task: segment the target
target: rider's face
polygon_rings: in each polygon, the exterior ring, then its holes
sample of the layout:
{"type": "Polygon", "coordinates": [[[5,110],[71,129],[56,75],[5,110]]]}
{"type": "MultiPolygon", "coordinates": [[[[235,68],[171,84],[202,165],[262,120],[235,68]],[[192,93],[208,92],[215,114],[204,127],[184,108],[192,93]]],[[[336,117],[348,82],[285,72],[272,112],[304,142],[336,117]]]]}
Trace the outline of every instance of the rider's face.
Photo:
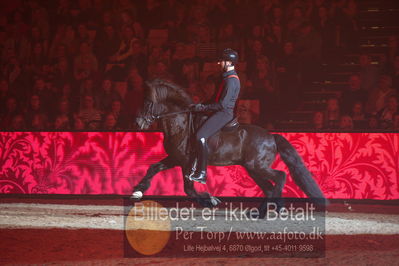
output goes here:
{"type": "Polygon", "coordinates": [[[220,61],[219,60],[218,65],[220,65],[222,71],[223,71],[229,66],[231,65],[226,61],[220,61]]]}
{"type": "Polygon", "coordinates": [[[220,66],[221,70],[223,70],[225,65],[225,61],[218,61],[218,65],[220,66]]]}

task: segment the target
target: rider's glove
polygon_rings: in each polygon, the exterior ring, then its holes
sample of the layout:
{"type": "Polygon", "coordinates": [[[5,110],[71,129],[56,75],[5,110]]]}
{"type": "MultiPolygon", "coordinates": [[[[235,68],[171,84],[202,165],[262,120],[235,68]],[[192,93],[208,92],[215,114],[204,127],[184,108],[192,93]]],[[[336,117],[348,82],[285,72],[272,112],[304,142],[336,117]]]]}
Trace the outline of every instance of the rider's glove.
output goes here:
{"type": "Polygon", "coordinates": [[[201,104],[194,104],[190,106],[190,110],[194,112],[200,112],[205,111],[205,105],[201,104]]]}

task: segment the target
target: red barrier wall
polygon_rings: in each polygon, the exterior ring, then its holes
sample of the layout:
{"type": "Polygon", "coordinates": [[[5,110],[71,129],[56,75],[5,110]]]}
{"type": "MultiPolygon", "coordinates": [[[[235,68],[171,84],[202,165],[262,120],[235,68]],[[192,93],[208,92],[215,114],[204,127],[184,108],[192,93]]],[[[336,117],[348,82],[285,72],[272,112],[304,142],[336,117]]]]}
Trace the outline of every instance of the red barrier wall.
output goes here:
{"type": "MultiPolygon", "coordinates": [[[[150,164],[158,161],[166,156],[163,149],[161,133],[117,132],[1,132],[0,136],[0,193],[100,194],[130,194],[133,188],[144,175],[150,164]]],[[[387,200],[392,199],[399,199],[399,134],[391,133],[282,133],[296,148],[328,198],[375,199],[387,200]]],[[[209,167],[208,189],[215,196],[239,196],[244,197],[263,196],[262,192],[248,176],[245,170],[238,166],[228,167],[209,167]]],[[[176,168],[155,175],[147,195],[184,195],[181,170],[176,168]]],[[[304,195],[288,175],[284,196],[291,197],[303,197],[304,195]]],[[[286,167],[278,157],[272,168],[288,171],[286,167]]]]}

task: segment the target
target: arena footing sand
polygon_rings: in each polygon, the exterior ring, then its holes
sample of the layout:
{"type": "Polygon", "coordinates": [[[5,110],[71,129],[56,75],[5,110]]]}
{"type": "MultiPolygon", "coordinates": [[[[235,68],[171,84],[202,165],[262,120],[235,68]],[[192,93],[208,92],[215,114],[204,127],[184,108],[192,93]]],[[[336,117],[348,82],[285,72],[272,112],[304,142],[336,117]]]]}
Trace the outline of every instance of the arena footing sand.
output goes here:
{"type": "MultiPolygon", "coordinates": [[[[124,217],[123,206],[108,204],[101,205],[83,204],[78,205],[59,202],[55,204],[49,203],[8,202],[0,204],[0,264],[31,264],[98,265],[212,265],[315,265],[395,265],[399,265],[399,214],[397,214],[397,206],[382,206],[386,213],[368,213],[360,211],[377,207],[355,206],[350,212],[346,206],[337,204],[326,214],[326,256],[322,258],[155,258],[151,257],[139,258],[124,258],[124,217]]],[[[215,230],[223,230],[223,223],[216,221],[215,230]]]]}

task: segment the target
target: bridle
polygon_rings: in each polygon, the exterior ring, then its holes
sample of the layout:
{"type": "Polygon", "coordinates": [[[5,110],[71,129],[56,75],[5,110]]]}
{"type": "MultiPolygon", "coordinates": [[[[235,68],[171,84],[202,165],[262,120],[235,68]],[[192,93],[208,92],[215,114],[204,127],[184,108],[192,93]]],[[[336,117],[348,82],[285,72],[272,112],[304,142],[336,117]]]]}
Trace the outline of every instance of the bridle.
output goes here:
{"type": "MultiPolygon", "coordinates": [[[[138,118],[142,120],[149,125],[150,125],[156,120],[181,114],[187,113],[188,115],[187,131],[188,135],[187,140],[187,149],[190,150],[190,139],[194,132],[193,111],[189,108],[180,111],[170,112],[162,112],[161,110],[157,110],[159,106],[158,101],[163,97],[159,97],[160,90],[157,90],[157,94],[153,95],[153,100],[148,99],[144,104],[144,111],[138,118]]],[[[165,90],[160,92],[165,93],[165,90]]]]}
{"type": "Polygon", "coordinates": [[[152,102],[146,102],[144,107],[146,111],[146,113],[142,115],[141,116],[140,118],[144,120],[144,121],[150,125],[151,124],[156,120],[158,115],[155,115],[154,112],[154,103],[152,102]]]}
{"type": "Polygon", "coordinates": [[[192,115],[192,110],[188,109],[180,111],[172,112],[168,112],[162,113],[162,111],[161,110],[157,110],[159,106],[158,102],[159,102],[166,98],[167,94],[167,90],[163,87],[157,87],[154,94],[144,103],[144,108],[145,112],[140,116],[138,117],[145,121],[148,125],[150,125],[156,120],[180,114],[187,113],[189,114],[188,120],[189,118],[188,125],[190,131],[193,128],[192,115]]]}

